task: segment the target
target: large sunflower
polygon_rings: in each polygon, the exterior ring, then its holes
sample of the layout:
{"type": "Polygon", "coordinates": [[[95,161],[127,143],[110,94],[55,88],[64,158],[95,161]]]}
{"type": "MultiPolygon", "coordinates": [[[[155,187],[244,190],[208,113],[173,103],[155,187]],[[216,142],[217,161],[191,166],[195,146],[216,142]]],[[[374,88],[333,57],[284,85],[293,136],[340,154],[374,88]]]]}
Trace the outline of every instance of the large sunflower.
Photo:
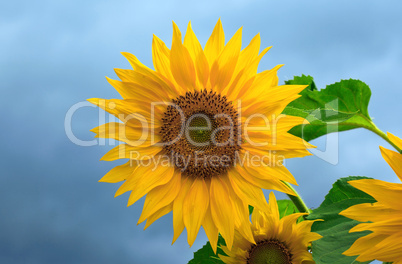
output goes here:
{"type": "Polygon", "coordinates": [[[145,228],[162,216],[173,210],[174,242],[186,226],[188,237],[188,243],[192,245],[202,225],[215,251],[219,232],[225,239],[230,249],[236,228],[251,241],[253,240],[248,217],[248,204],[263,211],[267,205],[261,188],[272,189],[292,194],[292,190],[281,181],[296,184],[295,179],[282,164],[283,159],[309,155],[307,149],[312,146],[287,132],[290,128],[303,122],[303,118],[280,115],[287,103],[299,97],[298,93],[306,86],[294,85],[278,85],[277,71],[280,66],[257,74],[257,68],[260,60],[269,48],[264,49],[260,54],[260,35],[255,36],[247,47],[241,50],[242,29],[238,30],[225,46],[223,27],[219,20],[203,50],[189,23],[184,41],[177,26],[173,22],[173,35],[172,46],[169,50],[160,39],[154,36],[152,46],[154,70],[145,66],[132,54],[124,53],[134,70],[114,69],[121,81],[108,79],[109,83],[120,93],[123,99],[88,99],[93,103],[119,118],[122,122],[104,124],[92,130],[97,137],[110,138],[125,142],[110,150],[102,160],[130,159],[127,163],[111,170],[100,181],[113,183],[124,181],[115,196],[131,191],[128,207],[146,194],[145,204],[139,222],[147,221],[145,228]]]}
{"type": "Polygon", "coordinates": [[[277,202],[274,194],[270,193],[269,208],[265,213],[254,209],[252,216],[252,223],[251,227],[253,232],[255,243],[251,243],[236,231],[234,243],[231,250],[224,246],[221,248],[228,256],[218,255],[225,263],[230,264],[301,264],[314,263],[311,253],[307,250],[312,241],[318,240],[321,236],[317,233],[311,232],[311,226],[314,221],[303,221],[297,224],[297,219],[305,213],[297,213],[285,216],[280,220],[277,202]]]}
{"type": "MultiPolygon", "coordinates": [[[[350,230],[350,232],[358,232],[368,230],[373,232],[368,235],[357,239],[351,247],[342,254],[349,256],[360,255],[355,259],[361,262],[376,259],[385,262],[402,263],[402,208],[401,204],[402,198],[402,184],[392,183],[374,179],[363,179],[348,182],[353,186],[365,192],[377,200],[377,202],[372,204],[367,203],[355,205],[341,212],[340,214],[349,218],[362,222],[368,222],[359,224],[350,230]]],[[[402,154],[380,147],[381,152],[383,157],[395,172],[402,182],[402,154]]],[[[402,140],[388,133],[389,138],[399,147],[402,148],[402,140]]]]}

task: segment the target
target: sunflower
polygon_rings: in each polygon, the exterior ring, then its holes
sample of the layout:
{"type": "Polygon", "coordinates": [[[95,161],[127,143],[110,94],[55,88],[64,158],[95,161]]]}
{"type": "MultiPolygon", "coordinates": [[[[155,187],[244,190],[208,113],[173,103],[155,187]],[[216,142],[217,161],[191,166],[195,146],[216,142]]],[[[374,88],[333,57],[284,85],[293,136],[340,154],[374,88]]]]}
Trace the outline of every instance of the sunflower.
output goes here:
{"type": "Polygon", "coordinates": [[[191,247],[202,225],[215,252],[219,233],[225,238],[229,249],[232,244],[235,227],[252,242],[253,238],[249,225],[248,204],[263,211],[267,204],[261,188],[276,190],[290,194],[295,194],[284,182],[296,184],[294,177],[283,165],[283,159],[310,155],[307,149],[312,145],[286,132],[291,128],[305,121],[301,118],[280,114],[288,103],[299,97],[298,93],[306,86],[294,85],[278,85],[277,71],[281,66],[257,73],[258,63],[269,48],[260,51],[260,35],[256,35],[247,47],[241,50],[242,28],[226,44],[220,19],[204,48],[199,43],[189,23],[183,42],[179,28],[173,22],[173,36],[171,50],[155,35],[152,44],[152,57],[155,70],[146,67],[132,54],[122,53],[128,60],[134,70],[114,69],[120,80],[107,79],[124,99],[104,99],[94,98],[89,101],[119,118],[120,122],[107,123],[92,130],[99,138],[111,138],[123,142],[103,156],[102,160],[130,159],[127,163],[114,168],[99,181],[113,183],[125,181],[117,191],[116,196],[129,192],[128,207],[146,195],[145,202],[139,223],[147,220],[145,228],[162,216],[173,210],[173,243],[186,227],[188,242],[191,247]]]}
{"type": "Polygon", "coordinates": [[[233,246],[231,250],[225,246],[221,246],[223,250],[228,256],[219,255],[222,261],[228,264],[265,264],[269,263],[278,264],[301,264],[314,263],[312,256],[308,249],[312,242],[322,237],[318,233],[311,232],[311,226],[314,221],[303,221],[297,224],[298,217],[305,215],[304,213],[297,213],[285,216],[281,220],[279,216],[278,205],[275,196],[271,191],[269,198],[269,208],[264,212],[254,210],[252,216],[252,225],[251,226],[255,243],[250,242],[242,236],[239,232],[235,231],[235,238],[233,246]]]}
{"type": "MultiPolygon", "coordinates": [[[[401,205],[402,197],[402,184],[392,183],[374,179],[362,179],[348,182],[354,187],[367,193],[378,201],[372,204],[366,203],[352,206],[340,213],[342,215],[361,222],[367,222],[359,224],[350,230],[350,232],[373,231],[368,235],[357,239],[351,247],[342,254],[349,256],[360,255],[355,259],[361,262],[376,259],[385,262],[402,263],[402,209],[401,205]]],[[[395,172],[402,182],[402,154],[380,147],[381,152],[383,157],[395,172]]],[[[402,148],[402,140],[388,133],[389,138],[398,146],[402,148]]]]}

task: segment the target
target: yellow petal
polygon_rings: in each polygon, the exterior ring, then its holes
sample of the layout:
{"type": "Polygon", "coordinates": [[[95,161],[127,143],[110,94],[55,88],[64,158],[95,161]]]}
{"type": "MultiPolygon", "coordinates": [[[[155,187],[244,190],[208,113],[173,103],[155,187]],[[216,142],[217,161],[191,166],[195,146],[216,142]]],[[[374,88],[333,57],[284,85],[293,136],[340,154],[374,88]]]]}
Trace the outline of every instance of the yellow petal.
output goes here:
{"type": "Polygon", "coordinates": [[[402,199],[402,184],[391,183],[379,180],[373,179],[364,179],[360,180],[349,181],[348,183],[358,189],[363,191],[370,195],[379,202],[392,208],[400,208],[400,202],[402,199]]]}
{"type": "Polygon", "coordinates": [[[111,161],[119,159],[127,159],[146,160],[150,159],[157,155],[162,149],[161,147],[157,146],[140,147],[136,146],[132,146],[125,144],[121,144],[113,148],[102,157],[101,160],[107,161],[111,161]]]}
{"type": "Polygon", "coordinates": [[[400,211],[399,213],[399,218],[398,216],[393,218],[392,217],[388,217],[388,219],[383,219],[383,221],[381,221],[370,223],[367,224],[366,230],[370,230],[374,232],[377,232],[382,234],[393,235],[396,233],[401,233],[402,231],[402,224],[400,220],[401,215],[402,215],[400,211]]]}
{"type": "Polygon", "coordinates": [[[252,62],[258,55],[260,47],[260,42],[261,42],[260,38],[260,34],[259,33],[250,41],[249,45],[240,52],[238,63],[237,62],[235,73],[236,74],[242,69],[248,67],[252,62]]]}
{"type": "Polygon", "coordinates": [[[164,42],[157,37],[157,36],[153,35],[152,48],[152,53],[153,63],[156,70],[158,72],[165,76],[169,79],[173,79],[173,78],[170,67],[170,51],[166,46],[164,42]]]}
{"type": "Polygon", "coordinates": [[[199,88],[206,88],[209,77],[209,65],[201,45],[198,40],[191,27],[191,23],[189,22],[184,40],[184,45],[189,52],[195,64],[199,85],[199,88]]]}
{"type": "Polygon", "coordinates": [[[193,61],[190,54],[187,49],[183,45],[181,41],[181,34],[176,24],[173,21],[173,35],[172,46],[170,54],[170,66],[174,77],[177,83],[185,90],[190,90],[194,89],[196,76],[194,65],[193,61]]]}
{"type": "Polygon", "coordinates": [[[151,102],[140,102],[136,100],[128,99],[123,100],[115,99],[110,99],[92,98],[86,100],[98,106],[118,118],[126,124],[135,127],[139,127],[152,128],[152,126],[160,127],[162,123],[159,118],[162,114],[163,107],[156,107],[152,108],[151,102]]]}
{"type": "MultiPolygon", "coordinates": [[[[132,146],[140,146],[145,147],[145,143],[149,147],[151,143],[151,135],[148,135],[148,129],[138,128],[128,126],[122,123],[112,122],[101,125],[89,131],[96,133],[95,138],[111,138],[120,141],[124,142],[132,146]]],[[[158,134],[154,136],[154,143],[159,142],[161,139],[158,134]]]]}
{"type": "Polygon", "coordinates": [[[235,69],[241,48],[242,28],[240,28],[231,39],[224,48],[216,61],[212,65],[210,76],[211,87],[213,88],[216,86],[218,91],[221,92],[225,88],[232,78],[233,73],[235,69]]]}
{"type": "Polygon", "coordinates": [[[234,101],[239,98],[239,94],[244,94],[244,91],[248,89],[248,85],[245,85],[250,79],[254,77],[257,72],[258,66],[259,63],[262,58],[271,47],[266,47],[258,56],[258,57],[253,60],[249,65],[239,72],[238,77],[236,77],[235,81],[233,81],[231,85],[227,86],[223,91],[224,94],[228,96],[229,101],[234,101]]]}
{"type": "Polygon", "coordinates": [[[149,103],[169,100],[169,94],[156,82],[151,79],[132,70],[116,69],[114,70],[118,76],[123,81],[114,80],[106,77],[107,81],[115,88],[124,99],[137,99],[145,101],[149,103]],[[161,92],[154,92],[158,90],[161,92]]]}
{"type": "Polygon", "coordinates": [[[386,149],[380,146],[381,153],[383,157],[391,167],[397,175],[402,182],[402,154],[396,152],[388,149],[386,149]]]}
{"type": "Polygon", "coordinates": [[[186,196],[183,203],[183,221],[185,226],[187,230],[188,240],[189,245],[191,246],[195,240],[195,239],[202,224],[209,205],[209,193],[204,179],[196,179],[193,183],[186,196]]]}
{"type": "MultiPolygon", "coordinates": [[[[255,163],[256,166],[252,166],[252,164],[248,164],[244,166],[244,168],[249,176],[253,178],[251,181],[257,179],[254,183],[261,183],[261,180],[269,182],[278,181],[276,182],[283,181],[297,185],[297,183],[292,174],[287,170],[285,166],[274,166],[276,165],[271,166],[267,166],[262,163],[255,163]]],[[[286,193],[294,195],[293,191],[286,192],[286,193]]],[[[285,187],[285,190],[289,191],[289,189],[285,187]]]]}
{"type": "Polygon", "coordinates": [[[138,164],[133,172],[119,188],[116,192],[115,194],[115,198],[116,197],[134,189],[140,177],[144,174],[149,170],[149,168],[144,166],[138,166],[138,164]]]}
{"type": "MultiPolygon", "coordinates": [[[[186,179],[182,180],[182,185],[178,195],[177,196],[173,203],[173,223],[174,235],[172,243],[173,244],[177,239],[180,235],[184,229],[183,214],[183,203],[186,196],[193,182],[190,178],[184,178],[186,179]]],[[[179,172],[175,172],[179,174],[181,173],[179,172]]]]}
{"type": "Polygon", "coordinates": [[[307,86],[303,85],[285,85],[283,86],[266,87],[269,89],[265,89],[265,92],[255,99],[254,102],[251,102],[243,107],[243,112],[244,116],[249,116],[256,113],[262,114],[268,117],[274,116],[275,117],[279,116],[287,105],[294,100],[300,97],[299,92],[303,90],[307,86]]]}
{"type": "Polygon", "coordinates": [[[145,225],[144,230],[148,228],[152,223],[161,217],[167,214],[172,211],[173,207],[172,203],[160,209],[156,212],[150,216],[148,218],[145,225]]]}
{"type": "Polygon", "coordinates": [[[173,96],[177,93],[177,90],[164,81],[156,72],[150,69],[143,64],[132,54],[126,52],[122,52],[122,54],[129,62],[135,71],[136,72],[151,79],[155,82],[159,84],[164,90],[168,91],[169,94],[173,96]]]}
{"type": "Polygon", "coordinates": [[[358,260],[359,261],[368,261],[372,260],[372,259],[365,256],[366,254],[371,252],[373,247],[387,237],[383,235],[378,235],[373,233],[366,236],[360,238],[356,240],[350,248],[344,252],[343,253],[344,255],[348,256],[352,256],[361,255],[357,258],[358,260]]]}
{"type": "Polygon", "coordinates": [[[268,88],[273,86],[277,86],[277,82],[278,80],[277,75],[277,71],[284,65],[282,64],[283,65],[278,65],[271,69],[272,70],[267,70],[257,74],[254,81],[251,86],[247,91],[239,94],[243,99],[244,104],[247,104],[252,103],[255,98],[257,98],[266,92],[268,88]]]}
{"type": "Polygon", "coordinates": [[[214,62],[218,57],[223,49],[225,45],[225,39],[224,32],[222,26],[220,18],[215,26],[213,31],[205,46],[204,51],[209,64],[209,65],[213,65],[214,62]]]}
{"type": "Polygon", "coordinates": [[[212,216],[210,206],[205,215],[205,217],[204,221],[202,225],[204,229],[209,241],[212,248],[216,255],[218,236],[219,232],[218,229],[214,223],[212,216]]]}
{"type": "Polygon", "coordinates": [[[380,260],[389,262],[393,261],[394,263],[397,261],[402,261],[401,250],[402,250],[402,246],[400,242],[401,235],[402,235],[400,231],[399,232],[397,231],[380,242],[375,246],[374,250],[371,250],[371,254],[366,256],[376,258],[380,260]]]}
{"type": "Polygon", "coordinates": [[[236,170],[231,170],[229,173],[229,177],[232,187],[235,192],[239,197],[241,199],[246,203],[255,207],[262,211],[267,211],[267,204],[263,193],[261,189],[245,181],[241,176],[236,170]]]}
{"type": "Polygon", "coordinates": [[[98,181],[101,182],[115,183],[128,179],[129,177],[133,172],[137,165],[138,164],[131,162],[133,161],[128,161],[127,163],[117,166],[112,169],[98,181]]]}
{"type": "MultiPolygon", "coordinates": [[[[251,229],[249,213],[248,205],[244,202],[235,194],[233,190],[231,190],[230,195],[231,199],[233,203],[234,216],[236,230],[238,230],[241,235],[251,243],[255,243],[254,237],[252,232],[251,229]]],[[[231,189],[230,187],[227,189],[231,189]]]]}
{"type": "Polygon", "coordinates": [[[215,224],[225,240],[228,248],[231,249],[233,244],[234,232],[234,224],[232,202],[229,196],[228,187],[217,177],[211,177],[210,197],[211,213],[215,224]]]}
{"type": "Polygon", "coordinates": [[[376,221],[380,221],[384,220],[384,214],[391,218],[396,217],[401,213],[393,209],[379,203],[364,203],[362,204],[354,205],[340,212],[339,214],[344,216],[361,222],[376,221]]]}
{"type": "Polygon", "coordinates": [[[401,149],[402,149],[402,139],[388,132],[387,131],[387,135],[391,141],[401,149]]]}
{"type": "Polygon", "coordinates": [[[141,172],[142,174],[138,176],[138,179],[135,184],[135,188],[131,192],[128,202],[127,207],[133,204],[150,191],[156,187],[168,183],[171,179],[174,173],[174,168],[169,166],[157,166],[155,169],[150,166],[146,166],[148,170],[144,171],[144,170],[139,171],[137,170],[133,173],[141,172]]]}
{"type": "Polygon", "coordinates": [[[269,197],[269,207],[270,213],[274,216],[277,221],[279,221],[279,213],[277,201],[275,196],[273,192],[270,192],[269,197]]]}
{"type": "Polygon", "coordinates": [[[251,172],[251,169],[246,170],[238,165],[237,170],[238,170],[240,175],[248,182],[259,188],[275,190],[289,194],[294,195],[294,192],[285,184],[280,181],[280,179],[271,178],[269,179],[256,176],[257,171],[251,172]]]}
{"type": "Polygon", "coordinates": [[[156,187],[149,192],[146,197],[142,213],[138,222],[139,223],[143,222],[144,220],[152,215],[162,208],[173,202],[177,195],[180,190],[181,184],[181,175],[175,174],[170,181],[166,184],[156,187]]]}

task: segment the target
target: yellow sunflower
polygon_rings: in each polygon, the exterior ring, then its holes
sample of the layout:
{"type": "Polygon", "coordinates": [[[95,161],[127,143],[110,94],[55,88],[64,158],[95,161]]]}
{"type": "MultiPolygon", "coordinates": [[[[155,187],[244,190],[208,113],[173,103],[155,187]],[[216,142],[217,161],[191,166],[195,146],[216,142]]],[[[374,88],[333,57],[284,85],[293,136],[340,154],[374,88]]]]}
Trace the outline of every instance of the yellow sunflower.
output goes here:
{"type": "Polygon", "coordinates": [[[234,243],[231,250],[223,245],[222,249],[228,256],[219,255],[222,261],[228,264],[301,264],[314,263],[312,256],[308,249],[312,242],[322,237],[318,233],[311,232],[311,226],[314,221],[303,221],[297,224],[297,218],[306,214],[302,213],[297,213],[285,216],[280,220],[277,202],[274,194],[271,191],[269,199],[269,209],[265,212],[254,210],[252,216],[252,225],[251,226],[255,243],[251,243],[236,231],[234,243]]]}
{"type": "Polygon", "coordinates": [[[242,28],[226,43],[220,19],[204,48],[199,43],[189,23],[183,42],[179,28],[173,22],[173,35],[172,46],[169,50],[160,39],[154,36],[152,46],[154,70],[145,66],[132,54],[124,53],[134,70],[114,69],[120,80],[107,79],[124,99],[88,99],[94,104],[119,118],[121,122],[113,122],[102,125],[92,130],[98,137],[115,139],[123,143],[110,150],[102,159],[108,161],[119,159],[130,159],[127,163],[111,170],[99,181],[112,183],[124,181],[115,196],[131,191],[128,207],[146,195],[144,207],[138,223],[147,220],[145,228],[162,216],[173,210],[174,242],[186,227],[188,243],[192,245],[202,225],[215,251],[219,232],[231,248],[235,228],[252,241],[252,234],[249,225],[248,204],[263,211],[267,204],[261,188],[272,189],[292,194],[292,190],[281,181],[296,184],[295,179],[282,164],[283,159],[309,155],[307,149],[312,145],[286,132],[294,126],[303,123],[303,118],[280,115],[287,103],[299,97],[298,93],[306,86],[294,85],[278,85],[277,71],[281,66],[257,73],[258,63],[269,48],[259,53],[261,37],[257,34],[246,48],[241,49],[242,28]]]}
{"type": "MultiPolygon", "coordinates": [[[[402,208],[401,204],[402,198],[402,184],[392,183],[374,179],[362,179],[348,182],[353,186],[365,192],[377,200],[377,202],[372,204],[367,203],[355,205],[341,212],[340,214],[349,218],[362,222],[368,222],[359,224],[350,230],[350,232],[373,231],[368,235],[357,239],[351,247],[342,254],[349,256],[360,255],[355,259],[361,262],[376,259],[385,262],[402,263],[402,208]]],[[[402,182],[402,154],[380,147],[381,152],[383,157],[395,172],[402,182]]],[[[402,140],[388,133],[389,138],[399,147],[402,147],[402,140]]]]}

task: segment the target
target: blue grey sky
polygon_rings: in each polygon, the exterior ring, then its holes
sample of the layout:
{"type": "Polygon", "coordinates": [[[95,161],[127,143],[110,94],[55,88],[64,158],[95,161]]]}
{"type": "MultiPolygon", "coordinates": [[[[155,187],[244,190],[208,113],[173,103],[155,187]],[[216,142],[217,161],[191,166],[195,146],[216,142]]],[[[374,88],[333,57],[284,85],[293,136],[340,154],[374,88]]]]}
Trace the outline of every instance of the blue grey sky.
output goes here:
{"type": "MultiPolygon", "coordinates": [[[[170,45],[173,19],[184,32],[189,20],[201,43],[205,44],[217,20],[221,17],[227,40],[243,25],[243,43],[248,43],[255,34],[261,33],[262,47],[273,46],[261,62],[259,70],[269,69],[278,64],[286,64],[279,72],[280,82],[301,74],[313,75],[319,89],[342,79],[355,78],[366,82],[373,90],[369,111],[380,129],[402,136],[401,107],[402,90],[399,78],[402,72],[402,19],[400,15],[402,4],[397,1],[250,1],[243,0],[221,1],[3,1],[0,10],[0,109],[1,117],[0,202],[0,263],[30,264],[55,263],[187,263],[192,257],[193,252],[206,243],[206,237],[202,230],[192,248],[187,245],[185,232],[173,246],[171,242],[173,236],[171,214],[164,217],[143,232],[143,224],[136,226],[142,207],[143,199],[131,207],[126,207],[128,195],[112,198],[120,184],[97,183],[102,176],[119,163],[98,161],[110,146],[77,146],[67,138],[64,126],[65,115],[72,106],[90,97],[119,98],[118,93],[105,81],[105,76],[116,77],[112,68],[130,68],[121,51],[133,53],[147,66],[152,67],[151,41],[153,33],[170,45]]],[[[288,166],[300,185],[296,187],[310,207],[318,207],[335,180],[349,175],[364,175],[397,183],[397,177],[381,157],[378,145],[389,147],[387,143],[369,131],[355,130],[339,134],[339,144],[329,152],[333,164],[315,156],[287,161],[288,166]]],[[[72,128],[76,137],[82,140],[93,140],[93,133],[88,131],[98,124],[98,109],[87,106],[76,112],[72,119],[72,128]]],[[[327,138],[320,138],[312,142],[321,150],[325,149],[327,138]]],[[[327,139],[336,143],[336,136],[327,139]]]]}

